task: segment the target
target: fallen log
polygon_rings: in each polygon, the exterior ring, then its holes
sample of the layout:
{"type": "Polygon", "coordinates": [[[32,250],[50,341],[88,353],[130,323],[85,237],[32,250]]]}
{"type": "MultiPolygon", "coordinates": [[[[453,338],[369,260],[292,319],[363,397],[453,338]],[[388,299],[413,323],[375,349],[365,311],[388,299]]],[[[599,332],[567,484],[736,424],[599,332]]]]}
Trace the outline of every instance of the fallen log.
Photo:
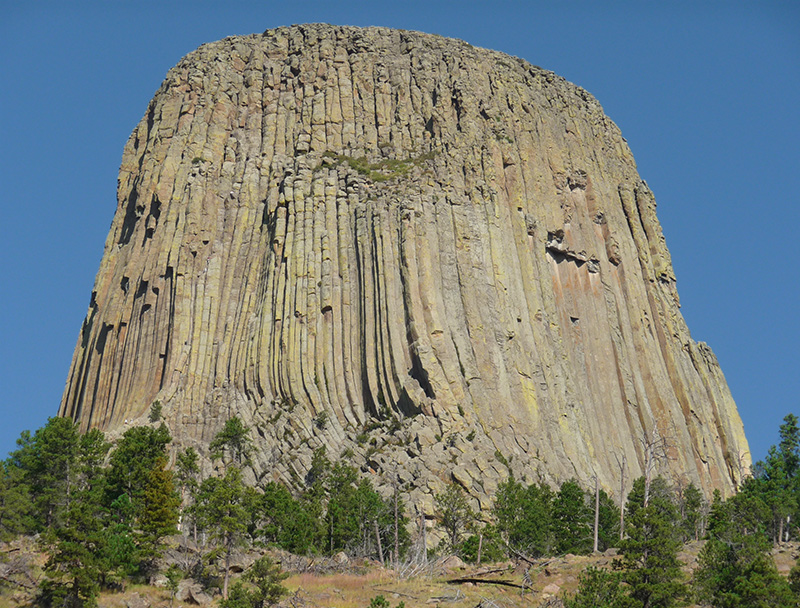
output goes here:
{"type": "Polygon", "coordinates": [[[464,578],[450,579],[446,583],[459,584],[471,583],[476,584],[493,584],[523,589],[524,588],[529,588],[508,580],[502,579],[487,579],[472,577],[462,577],[464,578]]]}

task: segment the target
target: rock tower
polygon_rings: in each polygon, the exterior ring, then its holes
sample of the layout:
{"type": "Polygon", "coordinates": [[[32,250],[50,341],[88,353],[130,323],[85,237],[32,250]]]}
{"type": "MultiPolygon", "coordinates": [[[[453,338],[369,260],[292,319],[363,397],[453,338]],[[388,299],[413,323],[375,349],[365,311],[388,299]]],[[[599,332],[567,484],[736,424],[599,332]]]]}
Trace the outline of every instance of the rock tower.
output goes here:
{"type": "Polygon", "coordinates": [[[626,458],[628,479],[642,474],[643,439],[656,437],[668,446],[663,472],[729,493],[749,463],[743,426],[718,363],[707,345],[694,342],[680,313],[674,274],[651,195],[619,130],[588,92],[523,60],[437,36],[389,29],[302,25],[207,44],[184,58],[169,73],[125,146],[119,176],[117,208],[68,377],[60,414],[115,433],[143,418],[158,399],[178,444],[203,448],[230,415],[239,415],[252,429],[256,449],[250,474],[257,479],[302,480],[315,448],[325,445],[331,457],[343,456],[380,479],[395,473],[411,487],[410,499],[430,509],[430,495],[451,480],[463,485],[484,508],[507,473],[556,482],[573,476],[586,483],[595,473],[608,490],[619,487],[619,461],[626,458]]]}

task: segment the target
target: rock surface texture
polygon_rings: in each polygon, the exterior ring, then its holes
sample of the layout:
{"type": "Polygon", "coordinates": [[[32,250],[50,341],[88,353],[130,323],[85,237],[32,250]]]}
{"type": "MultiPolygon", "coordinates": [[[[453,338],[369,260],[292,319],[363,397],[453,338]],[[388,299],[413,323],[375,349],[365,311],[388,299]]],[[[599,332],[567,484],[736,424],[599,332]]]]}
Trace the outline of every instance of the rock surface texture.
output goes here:
{"type": "Polygon", "coordinates": [[[653,200],[618,129],[588,92],[520,59],[437,36],[385,29],[304,25],[210,43],[187,56],[169,73],[125,147],[119,177],[118,204],[59,412],[89,426],[116,431],[144,417],[157,398],[178,443],[203,448],[230,415],[239,415],[254,431],[253,477],[293,481],[305,476],[314,449],[324,444],[330,457],[344,454],[365,471],[387,479],[395,471],[412,488],[410,499],[430,512],[432,494],[450,479],[464,486],[484,509],[510,468],[517,476],[556,482],[573,476],[585,483],[596,473],[610,491],[619,487],[619,462],[626,457],[628,480],[643,473],[643,438],[655,435],[668,444],[665,470],[704,486],[730,492],[749,462],[743,427],[719,365],[707,345],[694,342],[681,315],[671,262],[653,200]]]}

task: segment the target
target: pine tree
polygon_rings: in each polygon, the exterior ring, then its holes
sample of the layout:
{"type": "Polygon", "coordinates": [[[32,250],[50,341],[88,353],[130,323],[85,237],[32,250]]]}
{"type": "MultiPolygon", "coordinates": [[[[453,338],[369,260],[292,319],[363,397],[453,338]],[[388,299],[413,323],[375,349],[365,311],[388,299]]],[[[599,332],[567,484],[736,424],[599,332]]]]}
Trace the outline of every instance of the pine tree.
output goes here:
{"type": "Polygon", "coordinates": [[[499,533],[511,550],[535,557],[551,554],[554,548],[553,517],[553,506],[554,494],[547,484],[532,484],[526,487],[511,476],[504,482],[499,484],[493,507],[493,511],[499,533]]]}
{"type": "Polygon", "coordinates": [[[147,485],[144,490],[141,510],[138,521],[140,531],[139,540],[140,555],[144,562],[145,570],[152,570],[154,562],[161,556],[161,549],[160,544],[163,537],[177,533],[177,523],[180,504],[180,500],[174,487],[172,473],[166,469],[166,458],[160,458],[149,472],[147,485]]]}
{"type": "Polygon", "coordinates": [[[759,494],[747,482],[740,493],[723,502],[716,493],[709,517],[708,539],[700,553],[698,560],[699,565],[694,574],[693,589],[697,599],[704,603],[723,608],[776,607],[787,608],[797,605],[787,581],[780,576],[769,553],[770,541],[764,530],[765,522],[769,521],[770,510],[759,494]]]}
{"type": "MultiPolygon", "coordinates": [[[[199,455],[192,447],[188,447],[183,451],[178,453],[176,457],[175,470],[175,482],[180,494],[180,503],[182,508],[179,526],[180,531],[185,529],[184,523],[187,517],[191,515],[191,511],[190,507],[193,501],[199,482],[200,469],[199,464],[199,455]]],[[[197,532],[196,524],[193,528],[195,540],[196,541],[197,532]]]]}
{"type": "Polygon", "coordinates": [[[34,506],[33,514],[39,530],[47,530],[51,531],[62,523],[64,514],[69,508],[74,489],[80,437],[77,426],[70,418],[49,418],[45,426],[37,430],[32,437],[27,433],[23,433],[17,443],[19,447],[11,456],[24,473],[25,484],[29,487],[34,506]]]}
{"type": "Polygon", "coordinates": [[[556,551],[560,554],[572,553],[581,554],[586,554],[592,551],[592,523],[593,513],[588,504],[586,494],[575,479],[563,482],[553,502],[553,527],[556,539],[556,551]]]}
{"type": "Polygon", "coordinates": [[[122,494],[127,494],[138,516],[143,506],[144,495],[149,482],[151,472],[166,455],[166,448],[172,439],[166,426],[162,424],[156,428],[141,426],[131,428],[124,433],[111,454],[108,472],[108,500],[109,504],[122,494]]]}
{"type": "Polygon", "coordinates": [[[682,506],[682,520],[681,524],[683,541],[694,540],[699,540],[702,534],[703,528],[703,513],[706,506],[705,500],[701,491],[691,482],[683,491],[681,496],[682,506]]]}
{"type": "Polygon", "coordinates": [[[476,516],[470,507],[465,494],[461,487],[454,484],[449,484],[444,491],[435,496],[436,515],[440,525],[443,529],[446,536],[443,540],[443,547],[445,551],[455,554],[459,553],[461,542],[466,531],[476,521],[476,516]]]}
{"type": "Polygon", "coordinates": [[[790,414],[785,417],[780,429],[781,440],[778,446],[771,446],[765,461],[756,463],[753,468],[753,480],[748,483],[750,491],[758,492],[772,511],[767,531],[775,545],[792,537],[793,529],[790,522],[800,520],[800,429],[797,416],[790,414]]]}
{"type": "Polygon", "coordinates": [[[9,540],[20,534],[31,532],[32,527],[31,513],[34,506],[30,495],[29,488],[24,479],[24,472],[9,458],[8,460],[0,462],[0,542],[9,540]]]}
{"type": "Polygon", "coordinates": [[[619,546],[619,536],[620,510],[612,499],[608,495],[602,488],[599,493],[600,495],[599,526],[599,551],[605,551],[610,548],[619,546]]]}
{"type": "Polygon", "coordinates": [[[264,486],[260,506],[262,522],[262,527],[259,533],[265,540],[293,553],[302,554],[317,553],[322,549],[324,528],[319,520],[313,517],[306,507],[305,501],[295,499],[286,487],[276,482],[269,482],[264,486]]]}
{"type": "Polygon", "coordinates": [[[227,452],[235,466],[241,466],[249,463],[250,455],[252,451],[252,442],[249,436],[249,429],[238,417],[234,416],[226,421],[224,426],[215,436],[209,446],[212,458],[217,459],[221,458],[227,452]]]}
{"type": "Polygon", "coordinates": [[[288,591],[281,583],[289,575],[281,572],[279,567],[275,565],[267,555],[254,562],[250,569],[244,574],[243,578],[254,585],[255,589],[250,595],[251,605],[255,608],[262,608],[277,604],[288,591]]]}
{"type": "Polygon", "coordinates": [[[580,574],[578,588],[573,596],[566,597],[564,601],[564,608],[626,608],[630,606],[630,601],[622,585],[622,575],[618,572],[611,572],[593,567],[589,567],[580,574]]]}
{"type": "Polygon", "coordinates": [[[682,605],[682,598],[687,594],[677,556],[680,544],[676,527],[679,519],[677,509],[672,502],[668,486],[662,478],[654,478],[649,489],[649,499],[645,507],[645,477],[635,481],[627,503],[626,531],[627,535],[620,548],[622,554],[621,567],[625,570],[624,579],[630,587],[630,598],[634,605],[644,608],[666,608],[682,605]]]}
{"type": "Polygon", "coordinates": [[[223,478],[208,478],[201,483],[194,508],[199,525],[210,533],[213,539],[219,543],[224,553],[224,570],[223,597],[227,600],[230,575],[230,560],[233,549],[243,543],[246,537],[248,515],[246,507],[246,491],[241,472],[237,467],[230,467],[223,478]]]}
{"type": "Polygon", "coordinates": [[[71,607],[94,606],[100,586],[106,581],[107,563],[104,558],[108,553],[108,536],[107,532],[108,514],[103,502],[106,481],[104,472],[100,465],[108,446],[101,432],[96,431],[72,441],[72,432],[67,425],[49,427],[63,429],[62,441],[46,442],[48,446],[61,445],[65,453],[60,455],[47,450],[55,458],[62,457],[59,462],[68,464],[63,470],[68,480],[70,498],[57,521],[51,524],[52,543],[45,569],[48,579],[42,587],[43,596],[52,605],[58,604],[71,607]]]}

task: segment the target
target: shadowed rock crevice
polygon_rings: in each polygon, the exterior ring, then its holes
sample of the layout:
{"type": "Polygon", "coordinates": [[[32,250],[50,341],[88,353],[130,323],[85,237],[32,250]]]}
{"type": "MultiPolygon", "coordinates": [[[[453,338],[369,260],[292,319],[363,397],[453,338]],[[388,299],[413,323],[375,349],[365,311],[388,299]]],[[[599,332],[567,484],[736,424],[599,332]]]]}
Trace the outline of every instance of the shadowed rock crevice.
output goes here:
{"type": "Polygon", "coordinates": [[[427,513],[433,509],[431,494],[453,477],[466,486],[482,509],[506,474],[557,481],[576,475],[586,484],[595,471],[606,490],[618,488],[616,457],[626,456],[634,478],[644,465],[640,439],[654,429],[676,447],[665,467],[706,487],[730,491],[742,473],[730,465],[748,452],[742,424],[714,355],[694,343],[680,314],[670,258],[655,212],[655,198],[638,175],[628,145],[591,95],[551,73],[515,58],[436,36],[385,29],[304,25],[205,44],[171,69],[123,151],[116,213],[59,412],[115,432],[144,417],[158,398],[178,444],[202,447],[234,413],[254,429],[253,479],[303,479],[315,448],[325,445],[333,458],[349,449],[358,467],[381,478],[397,468],[412,487],[409,498],[427,513]]]}

